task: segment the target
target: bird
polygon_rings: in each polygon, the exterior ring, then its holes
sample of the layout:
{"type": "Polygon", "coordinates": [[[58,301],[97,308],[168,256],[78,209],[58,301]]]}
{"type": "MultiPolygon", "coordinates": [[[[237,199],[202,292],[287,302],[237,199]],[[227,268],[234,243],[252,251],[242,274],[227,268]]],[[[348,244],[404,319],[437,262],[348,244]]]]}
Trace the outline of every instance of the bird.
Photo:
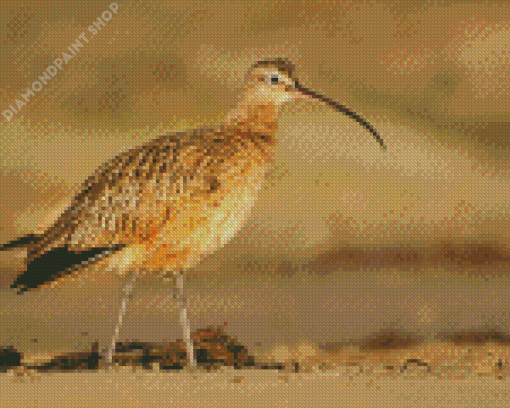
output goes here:
{"type": "Polygon", "coordinates": [[[382,148],[386,149],[383,139],[370,123],[352,109],[299,84],[294,63],[285,57],[255,61],[247,71],[238,103],[217,126],[162,135],[142,145],[125,151],[101,165],[85,181],[69,205],[43,234],[28,234],[2,245],[0,250],[25,249],[24,269],[10,286],[20,295],[28,291],[53,286],[84,271],[89,265],[98,264],[107,272],[106,276],[117,274],[124,277],[121,303],[111,340],[103,355],[107,366],[111,366],[116,343],[135,282],[149,275],[174,279],[180,305],[180,320],[189,368],[196,368],[184,282],[185,272],[226,244],[242,227],[249,216],[264,183],[264,179],[274,159],[278,136],[278,119],[283,107],[292,101],[305,100],[318,102],[352,118],[367,130],[382,148]]]}

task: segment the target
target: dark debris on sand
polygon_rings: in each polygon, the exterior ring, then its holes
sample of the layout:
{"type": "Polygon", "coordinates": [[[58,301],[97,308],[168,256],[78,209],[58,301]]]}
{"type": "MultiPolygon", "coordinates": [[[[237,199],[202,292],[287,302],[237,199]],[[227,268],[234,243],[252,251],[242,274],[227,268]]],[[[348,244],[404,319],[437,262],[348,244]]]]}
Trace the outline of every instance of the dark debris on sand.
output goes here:
{"type": "MultiPolygon", "coordinates": [[[[222,328],[209,327],[204,329],[197,330],[193,335],[194,348],[198,367],[204,368],[208,370],[214,370],[224,366],[232,366],[237,369],[256,366],[254,357],[249,355],[247,348],[224,332],[222,328]]],[[[113,359],[113,365],[139,367],[150,369],[157,364],[161,370],[179,370],[184,368],[187,364],[185,343],[179,338],[177,341],[169,343],[154,343],[135,341],[117,342],[113,359]]],[[[12,346],[8,348],[0,348],[0,366],[4,371],[20,366],[30,370],[35,370],[40,372],[97,370],[102,366],[103,357],[98,347],[98,343],[94,342],[91,347],[90,351],[68,353],[54,358],[47,362],[31,365],[23,364],[23,358],[21,353],[16,352],[12,346]]]]}
{"type": "Polygon", "coordinates": [[[23,358],[23,354],[19,352],[12,345],[5,347],[0,347],[0,372],[6,372],[10,369],[21,366],[23,358]]]}

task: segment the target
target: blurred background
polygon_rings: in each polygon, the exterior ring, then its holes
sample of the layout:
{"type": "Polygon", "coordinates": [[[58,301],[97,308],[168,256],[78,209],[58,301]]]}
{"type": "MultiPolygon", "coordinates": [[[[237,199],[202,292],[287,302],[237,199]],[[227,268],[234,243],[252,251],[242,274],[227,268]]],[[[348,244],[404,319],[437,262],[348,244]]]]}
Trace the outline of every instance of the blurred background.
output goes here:
{"type": "MultiPolygon", "coordinates": [[[[350,107],[369,120],[383,137],[388,150],[383,153],[369,133],[350,119],[310,103],[291,104],[281,117],[277,157],[255,210],[245,227],[232,241],[189,272],[187,282],[192,328],[226,324],[225,330],[252,350],[305,340],[324,346],[361,339],[386,331],[406,332],[418,337],[475,330],[509,332],[510,199],[509,121],[510,115],[510,5],[501,1],[249,1],[187,1],[118,2],[118,10],[94,36],[86,28],[110,6],[103,2],[14,2],[0,5],[0,113],[11,109],[43,71],[66,53],[72,58],[9,120],[0,117],[0,243],[24,234],[44,231],[67,205],[85,178],[107,159],[164,133],[216,124],[237,103],[246,69],[255,61],[280,56],[294,60],[301,83],[350,107]],[[69,49],[84,32],[88,41],[73,55],[69,49]]],[[[18,296],[7,289],[22,266],[22,253],[0,253],[0,344],[13,344],[23,351],[79,348],[98,338],[103,343],[111,334],[120,300],[121,279],[92,268],[77,280],[18,296]]],[[[172,340],[179,336],[178,311],[173,304],[172,285],[153,280],[138,283],[120,337],[145,341],[172,340]]]]}

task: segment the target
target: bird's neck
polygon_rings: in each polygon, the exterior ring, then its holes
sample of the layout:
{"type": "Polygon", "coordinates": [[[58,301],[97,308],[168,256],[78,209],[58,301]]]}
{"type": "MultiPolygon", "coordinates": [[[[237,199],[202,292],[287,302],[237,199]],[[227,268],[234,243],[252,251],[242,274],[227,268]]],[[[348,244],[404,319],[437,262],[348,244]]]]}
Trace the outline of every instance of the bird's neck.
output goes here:
{"type": "Polygon", "coordinates": [[[272,145],[276,144],[276,136],[278,129],[278,121],[279,109],[277,105],[267,104],[241,104],[231,111],[223,123],[221,127],[232,133],[240,136],[244,135],[251,138],[258,137],[265,143],[272,145]]]}

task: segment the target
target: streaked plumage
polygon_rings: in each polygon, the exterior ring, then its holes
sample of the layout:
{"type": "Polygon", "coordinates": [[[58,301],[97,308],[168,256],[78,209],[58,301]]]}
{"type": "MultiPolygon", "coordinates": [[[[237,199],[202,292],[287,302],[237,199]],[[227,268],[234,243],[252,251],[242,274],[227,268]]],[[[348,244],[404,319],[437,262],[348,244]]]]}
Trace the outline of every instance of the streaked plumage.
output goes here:
{"type": "MultiPolygon", "coordinates": [[[[4,245],[1,249],[27,248],[26,269],[11,286],[21,293],[58,281],[70,275],[80,273],[86,265],[100,261],[105,270],[122,274],[131,273],[132,277],[124,298],[113,342],[118,334],[134,280],[145,274],[155,274],[162,277],[182,273],[228,242],[242,226],[255,202],[274,154],[280,109],[285,103],[298,98],[315,99],[355,119],[367,129],[384,148],[382,140],[368,122],[352,111],[299,85],[293,75],[294,65],[284,58],[255,63],[247,74],[245,91],[239,105],[232,110],[224,122],[212,129],[202,129],[162,136],[143,145],[126,151],[102,165],[87,179],[69,207],[42,236],[28,235],[4,245]]],[[[181,315],[190,364],[194,364],[185,305],[181,315]]],[[[186,301],[182,293],[183,306],[186,301]]]]}

